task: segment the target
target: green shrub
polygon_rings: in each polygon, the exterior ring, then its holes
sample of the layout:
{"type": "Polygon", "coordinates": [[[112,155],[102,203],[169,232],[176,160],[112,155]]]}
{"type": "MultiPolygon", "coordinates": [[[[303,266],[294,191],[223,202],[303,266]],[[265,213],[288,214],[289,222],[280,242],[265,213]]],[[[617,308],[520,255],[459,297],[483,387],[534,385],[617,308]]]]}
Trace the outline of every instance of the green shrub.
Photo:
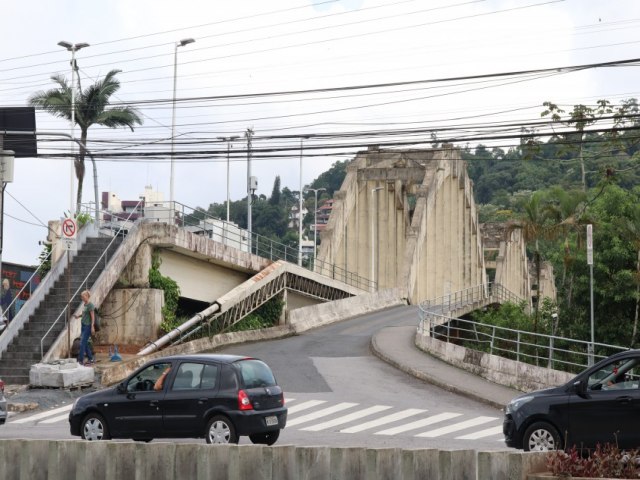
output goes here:
{"type": "Polygon", "coordinates": [[[160,289],[164,291],[164,304],[162,308],[162,313],[163,321],[161,325],[162,330],[167,332],[179,325],[181,323],[176,318],[176,312],[180,295],[180,290],[176,281],[168,277],[162,275],[159,270],[161,262],[159,255],[155,254],[152,257],[152,265],[149,271],[149,282],[151,288],[160,289]]]}

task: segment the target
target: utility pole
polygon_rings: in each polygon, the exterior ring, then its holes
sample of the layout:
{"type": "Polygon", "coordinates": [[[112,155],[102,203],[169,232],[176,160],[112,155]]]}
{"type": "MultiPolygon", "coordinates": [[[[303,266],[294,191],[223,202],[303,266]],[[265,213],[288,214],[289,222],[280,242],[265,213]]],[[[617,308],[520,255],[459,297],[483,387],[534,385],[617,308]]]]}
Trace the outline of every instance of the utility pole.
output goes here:
{"type": "Polygon", "coordinates": [[[304,137],[301,137],[300,142],[300,149],[299,172],[299,192],[298,231],[299,244],[298,249],[298,265],[302,267],[302,219],[303,197],[303,178],[302,173],[303,169],[303,165],[302,161],[303,157],[303,143],[304,137]]]}
{"type": "Polygon", "coordinates": [[[252,233],[252,196],[251,173],[252,137],[254,133],[252,128],[248,128],[245,134],[245,137],[247,141],[247,221],[248,239],[249,253],[251,253],[252,233]]]}

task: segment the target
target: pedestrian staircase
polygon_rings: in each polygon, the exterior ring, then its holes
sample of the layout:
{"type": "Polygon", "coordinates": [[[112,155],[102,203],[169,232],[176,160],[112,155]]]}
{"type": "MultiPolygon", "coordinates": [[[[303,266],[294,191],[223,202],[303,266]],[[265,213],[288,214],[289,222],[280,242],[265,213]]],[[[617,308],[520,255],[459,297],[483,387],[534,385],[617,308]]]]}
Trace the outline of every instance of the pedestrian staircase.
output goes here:
{"type": "Polygon", "coordinates": [[[55,282],[42,301],[25,323],[20,331],[13,339],[0,359],[0,377],[6,384],[28,384],[30,367],[42,359],[43,352],[46,353],[64,329],[66,325],[66,312],[62,313],[69,301],[69,296],[73,296],[70,302],[72,314],[80,303],[80,292],[91,287],[102,272],[105,266],[122,242],[121,238],[101,236],[96,238],[89,238],[55,282]]]}

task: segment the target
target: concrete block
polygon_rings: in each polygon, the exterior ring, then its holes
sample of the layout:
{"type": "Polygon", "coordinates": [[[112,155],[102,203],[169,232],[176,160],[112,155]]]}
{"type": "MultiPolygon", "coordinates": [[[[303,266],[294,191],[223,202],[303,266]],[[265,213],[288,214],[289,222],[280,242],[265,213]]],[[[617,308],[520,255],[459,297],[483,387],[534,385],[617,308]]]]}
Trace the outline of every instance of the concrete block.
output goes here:
{"type": "Polygon", "coordinates": [[[135,442],[131,445],[136,453],[136,468],[135,470],[136,478],[142,479],[165,480],[173,480],[175,468],[174,464],[176,444],[170,443],[160,443],[148,444],[135,442]]]}
{"type": "MultiPolygon", "coordinates": [[[[221,480],[234,479],[231,475],[231,465],[237,463],[237,457],[237,447],[229,445],[204,445],[207,448],[199,449],[198,456],[198,465],[197,480],[221,480]]],[[[237,470],[237,464],[232,467],[237,470]]]]}
{"type": "Polygon", "coordinates": [[[50,387],[65,388],[84,385],[93,383],[95,376],[94,369],[89,367],[85,367],[78,364],[76,360],[72,359],[67,359],[63,360],[59,360],[49,363],[39,363],[32,366],[29,373],[30,381],[30,385],[38,387],[50,387]]]}
{"type": "Polygon", "coordinates": [[[366,460],[367,462],[366,451],[362,448],[353,447],[355,448],[330,448],[330,479],[335,480],[350,479],[357,480],[359,479],[366,480],[366,460]]]}
{"type": "Polygon", "coordinates": [[[20,441],[10,440],[2,440],[0,443],[0,478],[4,480],[19,480],[21,467],[21,455],[23,451],[23,445],[20,441]]]}
{"type": "Polygon", "coordinates": [[[253,480],[271,480],[272,476],[272,455],[270,447],[259,445],[245,445],[238,447],[238,474],[236,478],[241,479],[250,478],[253,480]]]}
{"type": "Polygon", "coordinates": [[[478,452],[478,470],[477,479],[489,478],[497,480],[527,480],[532,473],[543,472],[547,471],[546,464],[546,453],[540,452],[517,452],[506,451],[502,452],[478,452]]]}
{"type": "Polygon", "coordinates": [[[297,472],[296,478],[300,480],[326,480],[330,474],[330,447],[298,447],[295,451],[295,456],[297,472]]]}
{"type": "Polygon", "coordinates": [[[452,451],[440,451],[439,458],[440,480],[476,480],[476,452],[472,450],[454,450],[452,451]]]}
{"type": "Polygon", "coordinates": [[[198,470],[198,457],[199,449],[193,447],[204,446],[201,444],[189,444],[181,443],[176,445],[174,467],[174,478],[196,479],[198,470]]]}
{"type": "Polygon", "coordinates": [[[401,478],[404,480],[420,480],[424,479],[435,480],[440,480],[439,463],[439,451],[435,449],[419,449],[414,450],[402,450],[401,478]]]}
{"type": "Polygon", "coordinates": [[[77,459],[77,445],[80,441],[56,442],[51,441],[49,447],[48,466],[49,480],[64,480],[74,478],[81,478],[76,475],[77,459]]]}
{"type": "MultiPolygon", "coordinates": [[[[115,459],[107,457],[107,442],[74,441],[74,445],[76,458],[76,478],[96,480],[104,480],[106,477],[106,467],[107,463],[115,459]]],[[[65,477],[69,479],[74,477],[65,477]]]]}
{"type": "Polygon", "coordinates": [[[277,446],[271,448],[272,458],[272,480],[297,480],[296,457],[296,447],[290,446],[277,446]]]}
{"type": "Polygon", "coordinates": [[[401,478],[401,449],[391,448],[389,449],[366,449],[366,458],[367,480],[393,480],[401,478]]]}
{"type": "MultiPolygon", "coordinates": [[[[46,480],[48,476],[47,468],[49,456],[49,445],[50,441],[46,440],[18,440],[21,445],[21,451],[19,456],[20,460],[20,465],[19,480],[46,480]]],[[[15,461],[15,457],[9,461],[15,461]]]]}
{"type": "Polygon", "coordinates": [[[131,442],[116,442],[118,443],[106,442],[106,456],[110,461],[106,462],[105,473],[105,480],[111,480],[135,479],[136,471],[136,450],[131,442]]]}

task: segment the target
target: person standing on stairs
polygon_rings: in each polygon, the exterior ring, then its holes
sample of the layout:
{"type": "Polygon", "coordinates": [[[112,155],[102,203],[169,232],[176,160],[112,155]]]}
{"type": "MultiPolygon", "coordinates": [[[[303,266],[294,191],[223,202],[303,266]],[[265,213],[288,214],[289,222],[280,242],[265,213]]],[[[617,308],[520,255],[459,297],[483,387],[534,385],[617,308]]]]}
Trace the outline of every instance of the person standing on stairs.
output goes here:
{"type": "MultiPolygon", "coordinates": [[[[81,337],[78,358],[78,362],[82,365],[89,365],[95,363],[94,357],[90,347],[89,346],[89,339],[95,332],[95,306],[90,301],[90,294],[89,290],[86,290],[81,293],[81,298],[83,302],[83,310],[81,316],[81,337]],[[84,364],[84,358],[86,354],[88,362],[84,364]]],[[[75,315],[75,319],[79,317],[79,315],[75,315]]]]}

